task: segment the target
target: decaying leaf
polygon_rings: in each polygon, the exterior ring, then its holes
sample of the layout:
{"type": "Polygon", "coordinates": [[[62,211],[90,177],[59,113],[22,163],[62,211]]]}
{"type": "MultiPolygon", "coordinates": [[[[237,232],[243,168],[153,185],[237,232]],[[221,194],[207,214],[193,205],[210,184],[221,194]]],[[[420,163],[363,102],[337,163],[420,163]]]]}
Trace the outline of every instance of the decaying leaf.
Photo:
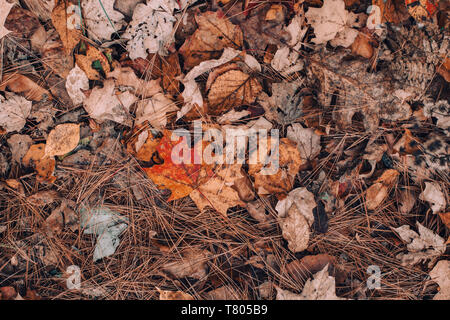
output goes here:
{"type": "Polygon", "coordinates": [[[160,295],[159,298],[159,300],[194,300],[194,298],[189,294],[185,293],[181,291],[176,291],[162,290],[158,288],[157,289],[160,295]]]}
{"type": "Polygon", "coordinates": [[[106,80],[103,84],[103,88],[95,87],[90,94],[89,97],[85,99],[83,105],[87,112],[89,113],[90,117],[100,122],[107,120],[110,120],[127,125],[131,125],[131,118],[129,112],[129,107],[139,99],[137,97],[128,91],[116,93],[114,80],[106,80]]]}
{"type": "Polygon", "coordinates": [[[304,250],[308,247],[310,236],[310,228],[314,221],[314,217],[313,210],[317,205],[314,198],[314,195],[305,188],[298,188],[291,191],[285,199],[278,201],[278,202],[275,208],[278,213],[280,227],[281,227],[283,236],[288,242],[289,249],[294,252],[300,252],[304,250]]]}
{"type": "Polygon", "coordinates": [[[203,279],[207,274],[207,263],[211,254],[209,251],[195,248],[184,249],[178,261],[171,262],[163,265],[162,269],[170,274],[176,278],[190,277],[197,279],[203,279]]]}
{"type": "Polygon", "coordinates": [[[268,143],[265,145],[260,141],[258,148],[259,149],[252,154],[255,156],[260,153],[259,148],[267,152],[267,159],[260,159],[252,164],[249,165],[249,174],[254,177],[255,181],[254,186],[258,194],[262,195],[266,194],[285,195],[292,189],[295,177],[298,172],[302,162],[300,154],[295,143],[287,138],[281,138],[279,145],[279,168],[272,167],[273,165],[266,167],[263,164],[272,162],[267,160],[274,155],[270,154],[272,139],[267,139],[268,143]]]}
{"type": "Polygon", "coordinates": [[[438,284],[441,290],[433,297],[433,300],[450,300],[450,260],[440,260],[430,272],[429,274],[432,280],[438,284]]]}
{"type": "Polygon", "coordinates": [[[47,32],[46,40],[41,49],[41,54],[44,64],[43,64],[45,68],[51,70],[56,74],[61,77],[65,79],[74,65],[74,60],[72,54],[67,54],[59,35],[55,29],[49,29],[47,32]]]}
{"type": "Polygon", "coordinates": [[[85,72],[75,63],[75,66],[69,73],[67,77],[65,85],[67,92],[71,99],[75,107],[76,106],[81,105],[86,97],[82,90],[89,90],[89,80],[85,72]]]}
{"type": "Polygon", "coordinates": [[[22,158],[24,157],[32,143],[32,139],[27,135],[13,134],[7,141],[11,151],[12,156],[12,160],[20,164],[22,162],[22,158]]]}
{"type": "Polygon", "coordinates": [[[7,93],[5,100],[0,94],[0,127],[8,132],[19,131],[23,128],[26,123],[26,120],[30,113],[32,105],[32,102],[27,100],[23,97],[11,93],[7,93]]]}
{"type": "Polygon", "coordinates": [[[127,46],[130,58],[133,59],[141,58],[145,59],[149,53],[158,53],[166,56],[168,47],[174,40],[173,24],[176,20],[173,14],[173,10],[179,9],[179,2],[172,0],[156,0],[154,1],[149,1],[145,4],[141,3],[136,6],[134,10],[132,20],[123,36],[124,38],[129,40],[127,46]]]}
{"type": "Polygon", "coordinates": [[[27,200],[29,203],[33,205],[42,207],[43,206],[48,205],[54,202],[58,199],[60,198],[60,196],[57,191],[52,190],[48,190],[50,191],[40,191],[28,197],[27,200]]]}
{"type": "Polygon", "coordinates": [[[228,208],[239,205],[244,206],[244,204],[241,200],[237,191],[232,188],[237,180],[244,178],[241,171],[241,165],[235,164],[229,166],[225,166],[215,169],[215,175],[206,182],[199,185],[199,187],[192,191],[189,196],[190,196],[200,210],[202,210],[206,207],[211,207],[225,216],[227,215],[228,208]]]}
{"type": "Polygon", "coordinates": [[[446,202],[445,196],[440,185],[436,182],[425,182],[425,188],[419,197],[420,200],[425,201],[429,203],[432,210],[433,214],[437,214],[446,208],[447,203],[446,202]]]}
{"type": "Polygon", "coordinates": [[[188,70],[206,60],[216,59],[221,55],[223,48],[228,48],[239,49],[243,43],[243,37],[242,32],[238,26],[232,24],[228,18],[221,11],[213,12],[208,11],[195,17],[198,27],[193,35],[187,39],[179,50],[179,53],[184,57],[184,67],[188,70]]]}
{"type": "Polygon", "coordinates": [[[3,79],[0,85],[0,90],[3,91],[7,88],[11,91],[15,93],[23,95],[27,100],[40,101],[43,99],[51,99],[51,95],[48,91],[26,76],[18,73],[12,74],[3,74],[3,79]]]}
{"type": "Polygon", "coordinates": [[[22,160],[23,165],[27,167],[33,164],[37,173],[37,182],[44,182],[53,183],[56,179],[53,174],[55,167],[56,161],[52,158],[44,157],[45,151],[45,144],[36,144],[31,146],[25,155],[22,160]]]}
{"type": "Polygon", "coordinates": [[[120,243],[120,239],[119,237],[125,230],[128,226],[128,218],[123,216],[118,213],[107,208],[98,207],[100,208],[82,208],[80,211],[80,224],[84,234],[92,234],[97,235],[96,245],[94,250],[93,257],[94,262],[108,256],[113,255],[120,243]]]}
{"type": "Polygon", "coordinates": [[[397,228],[393,228],[399,235],[402,240],[406,242],[409,253],[401,253],[396,256],[401,262],[402,265],[414,265],[420,262],[436,258],[443,254],[446,249],[445,240],[437,234],[417,222],[418,233],[410,229],[410,225],[404,225],[397,228]]]}
{"type": "Polygon", "coordinates": [[[131,135],[124,142],[127,146],[127,151],[141,161],[150,162],[156,151],[156,149],[160,142],[161,138],[157,138],[155,133],[153,134],[152,130],[148,128],[148,125],[143,124],[139,125],[135,125],[132,132],[128,134],[131,135]]]}
{"type": "Polygon", "coordinates": [[[276,300],[342,300],[344,299],[336,296],[335,282],[335,278],[328,274],[328,264],[323,269],[315,274],[313,279],[308,279],[304,286],[301,294],[296,294],[286,290],[276,287],[277,293],[276,300]]]}
{"type": "Polygon", "coordinates": [[[80,139],[80,124],[66,123],[58,125],[49,133],[46,144],[44,157],[62,156],[73,150],[77,146],[80,139]]]}
{"type": "Polygon", "coordinates": [[[113,33],[117,33],[125,24],[124,17],[120,12],[114,9],[114,0],[83,0],[81,4],[84,19],[90,38],[101,41],[110,40],[113,33]]]}

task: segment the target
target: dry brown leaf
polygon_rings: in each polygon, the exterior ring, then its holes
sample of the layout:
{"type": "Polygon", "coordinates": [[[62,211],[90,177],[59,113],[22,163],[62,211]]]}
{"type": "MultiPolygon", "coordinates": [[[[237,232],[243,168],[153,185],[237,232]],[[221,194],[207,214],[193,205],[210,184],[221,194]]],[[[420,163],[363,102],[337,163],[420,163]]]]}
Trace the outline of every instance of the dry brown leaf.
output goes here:
{"type": "Polygon", "coordinates": [[[232,24],[228,18],[221,11],[213,12],[208,11],[195,17],[198,27],[194,34],[188,39],[187,39],[179,50],[179,53],[184,57],[184,67],[189,70],[203,61],[213,59],[219,58],[224,48],[230,47],[236,49],[240,48],[243,43],[243,37],[242,32],[238,26],[232,24]]]}
{"type": "Polygon", "coordinates": [[[398,24],[409,18],[408,12],[406,8],[405,1],[401,0],[372,0],[372,5],[377,5],[380,9],[381,23],[389,22],[394,24],[398,24]]]}
{"type": "Polygon", "coordinates": [[[194,300],[194,298],[190,295],[181,291],[174,291],[162,290],[158,288],[157,289],[160,295],[159,300],[194,300]]]}
{"type": "Polygon", "coordinates": [[[47,31],[47,38],[41,49],[41,54],[44,67],[51,70],[62,78],[65,79],[74,65],[74,60],[72,55],[66,54],[63,44],[56,30],[55,29],[51,29],[47,31]]]}
{"type": "Polygon", "coordinates": [[[362,32],[360,31],[357,36],[350,48],[351,49],[353,54],[361,56],[367,59],[369,59],[373,56],[374,52],[374,49],[371,43],[372,39],[370,35],[362,32]]]}
{"type": "Polygon", "coordinates": [[[227,215],[227,209],[238,205],[243,206],[245,205],[240,199],[238,192],[232,188],[236,180],[244,178],[241,171],[241,165],[235,163],[234,165],[224,166],[215,169],[215,175],[206,182],[199,185],[199,187],[191,192],[189,196],[190,196],[200,210],[202,210],[206,207],[211,207],[225,216],[227,215]]]}
{"type": "Polygon", "coordinates": [[[79,42],[82,36],[81,30],[77,28],[76,22],[78,21],[79,17],[78,13],[74,11],[77,6],[62,1],[59,5],[54,8],[51,15],[52,23],[59,35],[64,47],[66,54],[71,55],[73,50],[79,42]]]}
{"type": "Polygon", "coordinates": [[[0,0],[0,6],[2,9],[1,13],[0,14],[0,39],[1,39],[9,33],[12,32],[7,29],[6,29],[4,25],[8,15],[10,11],[14,5],[14,3],[10,3],[5,0],[0,0]]]}
{"type": "Polygon", "coordinates": [[[132,68],[128,67],[117,67],[111,72],[106,72],[107,78],[114,78],[117,85],[125,86],[129,86],[134,88],[134,93],[144,98],[150,97],[162,91],[162,90],[159,84],[160,80],[153,80],[147,81],[143,79],[139,79],[136,75],[132,68]]]}
{"type": "MultiPolygon", "coordinates": [[[[263,162],[261,161],[257,164],[249,164],[249,174],[254,177],[255,180],[254,187],[258,194],[262,195],[267,194],[274,194],[280,196],[287,194],[293,187],[293,184],[295,177],[299,170],[302,163],[301,157],[297,147],[296,143],[286,138],[281,138],[279,146],[279,168],[275,174],[263,174],[263,162]]],[[[267,148],[261,145],[257,148],[262,148],[268,151],[270,150],[270,140],[268,139],[269,142],[267,148]]]]}
{"type": "Polygon", "coordinates": [[[237,106],[251,104],[255,101],[258,94],[262,91],[262,87],[258,80],[255,78],[234,67],[233,65],[226,64],[215,70],[223,70],[223,72],[216,76],[217,73],[211,73],[208,78],[208,83],[212,83],[207,87],[208,93],[208,113],[212,115],[221,115],[230,109],[237,106]],[[214,81],[209,80],[215,76],[214,81]]]}
{"type": "Polygon", "coordinates": [[[390,190],[397,181],[399,174],[399,172],[393,169],[389,169],[383,172],[382,176],[377,179],[374,184],[369,187],[366,192],[366,206],[367,210],[373,210],[377,208],[386,199],[388,195],[390,190]]]}
{"type": "Polygon", "coordinates": [[[52,97],[48,90],[43,88],[35,82],[26,76],[21,74],[16,73],[14,74],[3,74],[3,79],[0,85],[0,90],[3,91],[7,88],[11,91],[23,95],[27,100],[40,101],[43,99],[47,99],[51,100],[52,97]]]}
{"type": "Polygon", "coordinates": [[[127,151],[141,161],[150,162],[156,151],[161,139],[154,136],[148,125],[144,123],[143,124],[135,125],[133,128],[132,132],[124,134],[128,137],[122,142],[126,144],[127,151]]]}
{"type": "Polygon", "coordinates": [[[446,212],[444,213],[439,213],[439,215],[441,219],[441,221],[445,224],[448,229],[450,229],[450,212],[446,212]]]}
{"type": "Polygon", "coordinates": [[[60,196],[57,191],[52,190],[48,190],[50,191],[40,191],[28,197],[27,200],[29,202],[33,205],[38,206],[43,206],[48,205],[54,202],[60,198],[60,196]]]}
{"type": "Polygon", "coordinates": [[[66,123],[58,125],[49,133],[46,144],[44,157],[62,156],[75,149],[78,144],[80,137],[80,124],[66,123]]]}
{"type": "Polygon", "coordinates": [[[440,260],[435,266],[429,273],[432,281],[438,283],[440,290],[433,298],[433,300],[450,300],[450,260],[440,260]]]}
{"type": "Polygon", "coordinates": [[[45,144],[36,144],[32,145],[22,160],[22,163],[27,167],[33,164],[37,173],[37,182],[44,182],[53,183],[56,179],[53,174],[55,167],[56,161],[53,159],[44,156],[45,150],[45,144]]]}
{"type": "Polygon", "coordinates": [[[346,275],[344,271],[337,269],[337,262],[336,258],[330,255],[325,253],[326,254],[309,255],[297,260],[290,262],[286,267],[286,272],[294,279],[298,281],[302,282],[309,277],[316,273],[320,271],[327,265],[329,266],[328,271],[331,276],[335,277],[337,283],[342,283],[345,281],[346,275]]]}
{"type": "Polygon", "coordinates": [[[170,262],[162,266],[162,269],[166,272],[177,278],[189,277],[197,279],[201,279],[207,276],[207,266],[206,264],[211,254],[208,250],[203,250],[195,248],[190,248],[185,250],[181,253],[181,257],[179,257],[179,261],[170,262]]]}
{"type": "Polygon", "coordinates": [[[98,49],[90,45],[86,44],[87,49],[85,54],[75,54],[76,62],[79,66],[85,73],[90,80],[100,80],[103,76],[95,69],[92,66],[94,62],[100,62],[103,72],[107,74],[110,70],[110,66],[108,60],[102,52],[98,49]]]}

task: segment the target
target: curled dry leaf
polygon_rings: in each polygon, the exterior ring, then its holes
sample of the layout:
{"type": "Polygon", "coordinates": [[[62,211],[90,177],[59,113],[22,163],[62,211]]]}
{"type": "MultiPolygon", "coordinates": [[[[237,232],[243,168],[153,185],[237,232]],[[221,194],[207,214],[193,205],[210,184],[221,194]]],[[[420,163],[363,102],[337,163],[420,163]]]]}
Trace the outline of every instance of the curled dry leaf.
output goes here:
{"type": "Polygon", "coordinates": [[[75,149],[79,142],[80,138],[80,124],[66,123],[58,125],[49,133],[46,144],[44,157],[62,156],[66,154],[75,149]]]}
{"type": "Polygon", "coordinates": [[[296,294],[286,290],[276,287],[277,293],[276,300],[341,300],[344,299],[336,296],[335,282],[335,278],[328,274],[328,264],[323,269],[315,274],[313,279],[308,279],[304,286],[301,294],[296,294]]]}
{"type": "Polygon", "coordinates": [[[89,97],[84,100],[84,107],[91,117],[97,121],[102,122],[106,120],[110,120],[127,125],[131,125],[131,117],[129,113],[129,109],[132,104],[136,102],[138,98],[128,91],[116,93],[114,80],[106,80],[103,84],[103,88],[95,87],[90,94],[89,97]]]}
{"type": "Polygon", "coordinates": [[[69,73],[66,80],[65,85],[68,94],[72,101],[75,106],[81,105],[86,97],[82,90],[89,90],[89,80],[85,72],[75,63],[75,66],[69,73]]]}
{"type": "Polygon", "coordinates": [[[186,40],[178,52],[184,57],[184,67],[188,70],[206,60],[216,59],[221,55],[223,48],[230,48],[239,49],[243,43],[243,37],[242,32],[239,27],[231,23],[228,17],[225,16],[221,11],[213,12],[208,11],[195,17],[198,27],[192,36],[186,40]]]}
{"type": "Polygon", "coordinates": [[[439,183],[435,182],[425,182],[425,188],[419,197],[420,200],[425,201],[429,203],[432,210],[433,214],[437,214],[445,209],[447,204],[446,201],[445,196],[439,183]]]}
{"type": "Polygon", "coordinates": [[[32,102],[20,96],[10,93],[6,94],[7,99],[4,99],[0,94],[0,127],[8,132],[19,131],[23,128],[26,123],[26,120],[30,113],[32,106],[32,102]]]}
{"type": "Polygon", "coordinates": [[[88,33],[90,38],[101,41],[110,40],[113,33],[117,33],[125,24],[124,17],[120,12],[114,9],[114,0],[104,0],[100,1],[96,0],[85,0],[81,2],[84,21],[87,27],[88,33]]]}
{"type": "Polygon", "coordinates": [[[195,248],[190,248],[184,250],[181,254],[178,261],[171,262],[166,264],[162,266],[162,269],[170,274],[176,278],[191,277],[191,278],[200,279],[206,277],[207,273],[207,263],[211,254],[208,250],[203,250],[195,248]]]}
{"type": "Polygon", "coordinates": [[[189,294],[185,293],[181,291],[174,291],[162,290],[158,288],[157,289],[160,295],[159,298],[159,300],[194,300],[194,298],[189,294]]]}
{"type": "Polygon", "coordinates": [[[291,191],[286,198],[278,202],[275,208],[277,210],[279,218],[279,223],[282,230],[283,238],[287,240],[289,249],[294,252],[300,252],[304,250],[308,247],[310,236],[310,227],[314,221],[314,217],[313,210],[317,205],[314,198],[314,195],[305,188],[298,188],[291,191]]]}
{"type": "Polygon", "coordinates": [[[189,195],[201,211],[208,206],[213,208],[217,211],[226,216],[228,208],[239,205],[244,206],[244,204],[241,200],[237,191],[231,187],[235,186],[235,181],[244,178],[240,164],[233,164],[235,165],[223,166],[215,169],[215,175],[206,182],[199,185],[199,187],[193,190],[189,195]]]}
{"type": "Polygon", "coordinates": [[[400,253],[395,257],[400,260],[402,265],[414,265],[420,262],[429,260],[438,257],[444,253],[446,249],[445,240],[437,234],[417,222],[418,233],[410,229],[410,225],[404,225],[397,228],[393,228],[399,235],[402,240],[406,242],[409,253],[400,253]]]}
{"type": "Polygon", "coordinates": [[[44,157],[45,149],[45,144],[36,144],[32,145],[25,155],[22,160],[23,165],[27,167],[33,165],[34,165],[35,169],[37,173],[37,182],[45,182],[52,183],[57,179],[53,175],[54,170],[56,161],[52,158],[44,157]]]}
{"type": "Polygon", "coordinates": [[[399,172],[393,169],[388,169],[368,188],[366,192],[366,206],[367,210],[375,210],[378,206],[382,204],[387,197],[391,188],[394,186],[397,181],[399,174],[399,172]]]}
{"type": "Polygon", "coordinates": [[[433,300],[450,300],[450,260],[440,260],[430,272],[429,274],[432,280],[438,284],[441,290],[433,297],[433,300]]]}
{"type": "Polygon", "coordinates": [[[51,95],[48,90],[43,88],[35,82],[26,76],[21,74],[16,73],[14,74],[4,74],[2,81],[0,84],[0,90],[3,91],[7,88],[11,91],[15,93],[23,95],[27,100],[40,101],[43,99],[52,99],[51,95]]]}

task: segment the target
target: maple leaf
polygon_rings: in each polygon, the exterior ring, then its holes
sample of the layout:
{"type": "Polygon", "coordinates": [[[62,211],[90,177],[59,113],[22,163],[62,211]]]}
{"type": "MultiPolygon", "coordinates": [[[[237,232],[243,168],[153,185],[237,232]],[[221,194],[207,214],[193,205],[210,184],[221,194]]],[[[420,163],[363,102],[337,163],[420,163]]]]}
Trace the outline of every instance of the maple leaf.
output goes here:
{"type": "Polygon", "coordinates": [[[212,176],[211,170],[203,164],[195,164],[194,160],[197,148],[196,147],[192,148],[186,147],[190,154],[188,155],[183,155],[183,157],[190,156],[193,163],[175,163],[178,162],[178,157],[172,157],[174,147],[180,144],[186,143],[182,136],[176,141],[170,140],[173,136],[176,140],[177,134],[172,135],[172,131],[164,130],[163,137],[156,148],[160,158],[165,162],[160,165],[155,165],[149,168],[143,168],[146,173],[155,184],[161,189],[169,189],[172,193],[168,200],[170,201],[182,198],[188,196],[199,184],[205,176],[212,176]]]}

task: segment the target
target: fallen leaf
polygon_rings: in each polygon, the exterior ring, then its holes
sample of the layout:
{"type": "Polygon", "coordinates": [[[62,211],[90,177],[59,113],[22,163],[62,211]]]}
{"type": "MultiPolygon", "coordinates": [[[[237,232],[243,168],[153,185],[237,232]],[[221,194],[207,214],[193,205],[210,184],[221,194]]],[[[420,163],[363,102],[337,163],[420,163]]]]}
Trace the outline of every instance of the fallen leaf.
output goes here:
{"type": "Polygon", "coordinates": [[[269,152],[272,148],[271,143],[272,139],[268,139],[268,144],[264,145],[260,142],[258,146],[258,150],[251,154],[256,157],[260,152],[259,148],[267,152],[267,159],[260,159],[258,161],[251,161],[249,167],[249,174],[255,178],[254,187],[259,195],[269,194],[284,195],[292,189],[295,177],[298,172],[302,162],[300,154],[295,143],[287,138],[281,138],[279,144],[279,167],[275,173],[271,173],[273,170],[272,165],[268,167],[264,167],[263,163],[271,163],[268,159],[270,159],[269,152]]]}
{"type": "Polygon", "coordinates": [[[215,175],[206,182],[201,184],[189,194],[192,199],[200,210],[203,210],[208,205],[226,217],[228,208],[240,205],[240,206],[244,206],[244,204],[241,200],[237,191],[232,188],[236,180],[243,178],[241,170],[241,165],[237,164],[233,164],[235,165],[223,166],[215,169],[215,175]]]}
{"type": "Polygon", "coordinates": [[[282,232],[283,237],[288,243],[289,249],[294,252],[300,252],[304,250],[308,247],[310,236],[310,228],[314,221],[314,217],[313,210],[317,205],[314,198],[314,195],[305,188],[298,188],[291,191],[285,199],[278,201],[278,202],[275,208],[278,213],[279,222],[282,232]]]}
{"type": "Polygon", "coordinates": [[[75,63],[75,66],[69,73],[66,79],[65,85],[67,92],[71,99],[75,107],[76,106],[81,105],[86,97],[82,90],[89,90],[89,80],[85,72],[75,63]]]}
{"type": "Polygon", "coordinates": [[[120,243],[120,239],[119,237],[125,230],[128,226],[128,218],[123,216],[118,213],[107,208],[97,207],[99,208],[82,208],[80,211],[80,224],[84,234],[93,234],[97,236],[96,243],[93,255],[93,261],[96,261],[114,254],[120,243]]]}
{"type": "Polygon", "coordinates": [[[304,128],[300,123],[295,123],[288,127],[286,137],[289,139],[297,143],[297,148],[301,156],[302,162],[307,162],[315,159],[319,154],[321,150],[320,140],[320,136],[315,133],[314,129],[308,128],[304,128]]]}
{"type": "Polygon", "coordinates": [[[3,80],[0,85],[0,90],[3,91],[7,88],[11,91],[18,94],[22,94],[27,100],[40,101],[43,99],[52,99],[51,95],[48,91],[26,76],[21,74],[16,73],[14,74],[3,74],[3,80]]]}
{"type": "Polygon", "coordinates": [[[208,250],[204,250],[195,248],[189,248],[182,251],[180,256],[177,261],[170,262],[162,266],[162,269],[176,278],[180,278],[189,277],[197,279],[204,279],[207,275],[207,263],[209,259],[211,254],[208,250]]]}
{"type": "Polygon", "coordinates": [[[391,188],[394,186],[397,181],[399,174],[399,172],[393,169],[389,169],[384,171],[382,175],[366,190],[366,206],[367,210],[375,210],[378,206],[382,204],[387,197],[391,188]]]}
{"type": "Polygon", "coordinates": [[[315,255],[308,255],[300,259],[295,260],[289,263],[286,267],[285,272],[291,276],[295,280],[302,282],[306,279],[312,276],[316,273],[322,270],[328,265],[328,271],[331,276],[335,277],[337,283],[342,283],[345,281],[346,275],[343,271],[339,269],[336,258],[328,254],[319,254],[315,255]]]}
{"type": "Polygon", "coordinates": [[[84,71],[89,80],[99,80],[102,78],[102,74],[100,73],[98,68],[93,67],[95,63],[98,63],[98,67],[106,74],[110,71],[110,66],[108,60],[102,52],[98,49],[90,45],[86,44],[86,54],[75,54],[76,62],[80,68],[84,71]]]}
{"type": "Polygon", "coordinates": [[[50,191],[40,191],[28,197],[27,200],[30,204],[41,207],[47,205],[51,204],[60,198],[60,197],[59,193],[53,190],[48,190],[50,191]]]}
{"type": "Polygon", "coordinates": [[[81,30],[82,27],[81,12],[78,5],[62,2],[55,7],[52,11],[51,15],[52,23],[59,35],[64,47],[65,53],[70,56],[77,45],[81,39],[82,35],[81,30]]]}
{"type": "Polygon", "coordinates": [[[53,174],[55,167],[56,162],[53,158],[44,157],[45,149],[45,144],[36,144],[31,146],[23,158],[22,162],[26,167],[34,165],[35,169],[37,173],[37,182],[44,182],[53,183],[56,179],[53,174]]]}
{"type": "Polygon", "coordinates": [[[90,117],[101,123],[106,120],[110,120],[127,125],[131,125],[131,117],[129,113],[129,109],[132,104],[136,102],[138,98],[128,91],[116,93],[114,80],[105,80],[103,84],[103,88],[95,87],[90,94],[84,101],[83,105],[87,112],[89,113],[90,117]]]}
{"type": "Polygon", "coordinates": [[[361,56],[367,59],[369,59],[373,56],[374,52],[374,49],[372,45],[373,40],[371,36],[367,33],[359,32],[357,36],[352,44],[350,48],[351,49],[353,54],[361,56]]]}
{"type": "Polygon", "coordinates": [[[447,203],[444,194],[440,185],[436,182],[425,182],[425,188],[419,196],[419,200],[425,201],[429,203],[432,210],[433,214],[437,214],[446,208],[447,203]]]}
{"type": "Polygon", "coordinates": [[[83,13],[83,20],[86,25],[89,36],[91,39],[101,41],[110,40],[113,33],[117,33],[125,24],[124,17],[120,12],[114,9],[114,0],[86,0],[81,2],[81,5],[83,13]]]}
{"type": "Polygon", "coordinates": [[[159,298],[159,300],[194,300],[194,298],[190,295],[181,291],[174,291],[162,290],[158,288],[157,289],[160,295],[159,298]]]}
{"type": "Polygon", "coordinates": [[[157,150],[156,149],[160,142],[161,138],[157,138],[156,136],[148,126],[149,125],[142,124],[140,125],[135,125],[132,132],[128,133],[129,137],[127,137],[124,141],[127,147],[127,151],[141,161],[150,162],[157,150]]]}
{"type": "Polygon", "coordinates": [[[51,14],[53,9],[55,5],[55,0],[24,0],[24,1],[29,9],[36,14],[41,20],[46,21],[51,19],[51,14]]]}
{"type": "Polygon", "coordinates": [[[171,190],[171,195],[167,201],[170,201],[182,198],[188,195],[203,182],[204,178],[213,175],[204,164],[196,164],[194,160],[198,147],[191,148],[184,139],[175,132],[164,130],[163,137],[160,141],[156,149],[158,151],[159,157],[163,160],[163,164],[157,164],[149,168],[144,168],[144,170],[151,180],[161,189],[167,189],[171,190]],[[184,157],[190,157],[191,161],[187,163],[183,163],[184,157]],[[174,148],[179,152],[178,154],[175,153],[174,148]],[[183,156],[180,155],[181,150],[183,150],[183,156]]]}
{"type": "Polygon", "coordinates": [[[49,133],[46,144],[45,149],[44,157],[62,156],[66,154],[75,149],[79,142],[80,138],[80,124],[66,123],[58,125],[49,133]]]}
{"type": "Polygon", "coordinates": [[[145,4],[141,3],[136,6],[134,10],[132,20],[123,35],[123,38],[128,39],[127,50],[131,59],[141,58],[145,59],[149,53],[158,53],[163,56],[167,55],[167,50],[174,40],[174,34],[173,27],[176,19],[173,15],[174,9],[180,9],[179,2],[172,0],[155,0],[145,4]]]}
{"type": "Polygon", "coordinates": [[[308,279],[303,288],[301,294],[296,294],[286,290],[276,287],[277,293],[276,300],[346,300],[336,296],[335,282],[335,278],[328,274],[328,264],[323,269],[315,274],[313,279],[308,279]]]}
{"type": "Polygon", "coordinates": [[[316,36],[312,41],[317,44],[321,44],[331,40],[334,40],[331,45],[349,47],[353,42],[358,34],[357,30],[352,28],[354,25],[357,19],[356,15],[349,11],[345,10],[345,4],[343,0],[324,0],[323,6],[320,8],[316,8],[310,7],[305,15],[307,21],[314,29],[314,33],[316,36]]]}
{"type": "Polygon", "coordinates": [[[399,24],[410,17],[407,10],[405,0],[372,0],[372,5],[379,7],[379,13],[377,13],[381,18],[381,23],[389,22],[395,24],[399,24]]]}
{"type": "Polygon", "coordinates": [[[437,234],[435,233],[418,222],[416,222],[418,233],[410,229],[410,225],[404,225],[397,228],[393,228],[399,235],[402,240],[407,244],[408,253],[400,253],[395,257],[400,260],[402,265],[414,265],[420,262],[429,260],[438,257],[444,253],[446,249],[445,240],[437,234]]]}
{"type": "Polygon", "coordinates": [[[208,107],[208,114],[216,115],[220,115],[232,108],[238,106],[251,104],[255,101],[258,94],[262,91],[262,87],[258,80],[252,76],[245,73],[237,68],[237,66],[230,69],[230,65],[224,65],[209,74],[207,87],[208,93],[207,97],[209,102],[208,107]],[[215,75],[214,81],[209,80],[215,75]]]}
{"type": "Polygon", "coordinates": [[[0,95],[0,127],[8,132],[19,131],[23,128],[26,123],[26,120],[30,113],[32,105],[32,102],[27,100],[23,97],[10,93],[6,94],[6,99],[0,95]]]}
{"type": "Polygon", "coordinates": [[[6,19],[10,11],[15,4],[16,3],[10,3],[5,0],[0,0],[0,7],[2,8],[2,12],[0,14],[0,39],[1,39],[5,36],[11,32],[12,31],[7,30],[4,26],[6,19]]]}
{"type": "Polygon", "coordinates": [[[205,293],[205,300],[246,300],[245,297],[242,297],[242,294],[238,293],[233,287],[226,285],[220,287],[205,293]]]}
{"type": "Polygon", "coordinates": [[[433,300],[450,300],[450,260],[440,260],[429,273],[432,281],[436,282],[440,286],[440,290],[433,298],[433,300]]]}
{"type": "Polygon", "coordinates": [[[147,81],[143,79],[139,79],[136,75],[132,68],[126,67],[119,67],[114,69],[114,71],[106,73],[107,78],[114,78],[117,85],[122,86],[126,86],[133,87],[135,95],[141,96],[142,98],[146,98],[151,97],[158,93],[162,92],[162,88],[160,87],[159,80],[153,80],[147,81]]]}
{"type": "Polygon", "coordinates": [[[55,29],[49,29],[47,32],[46,40],[41,49],[41,54],[44,68],[52,71],[59,76],[64,79],[65,79],[74,65],[74,60],[72,54],[67,54],[59,35],[55,29]]]}
{"type": "Polygon", "coordinates": [[[213,12],[207,11],[207,12],[200,14],[195,17],[198,27],[192,36],[189,37],[184,43],[179,50],[179,53],[184,57],[184,67],[189,70],[204,61],[218,58],[221,54],[224,48],[228,48],[239,49],[243,43],[243,37],[242,32],[239,27],[231,23],[229,19],[221,11],[213,12]]]}
{"type": "Polygon", "coordinates": [[[450,229],[450,212],[446,212],[444,213],[439,213],[439,215],[441,219],[441,221],[445,224],[448,229],[450,229]]]}
{"type": "MultiPolygon", "coordinates": [[[[16,298],[20,297],[20,296],[13,286],[5,286],[4,287],[0,287],[0,300],[21,300],[16,298]]],[[[4,5],[0,3],[0,6],[4,5]]],[[[0,21],[1,23],[1,19],[0,21]]],[[[1,28],[0,30],[1,32],[1,28]]]]}
{"type": "Polygon", "coordinates": [[[13,134],[7,141],[11,151],[12,156],[12,160],[19,164],[22,162],[22,159],[25,155],[29,149],[29,148],[33,142],[31,138],[27,135],[13,134]]]}

